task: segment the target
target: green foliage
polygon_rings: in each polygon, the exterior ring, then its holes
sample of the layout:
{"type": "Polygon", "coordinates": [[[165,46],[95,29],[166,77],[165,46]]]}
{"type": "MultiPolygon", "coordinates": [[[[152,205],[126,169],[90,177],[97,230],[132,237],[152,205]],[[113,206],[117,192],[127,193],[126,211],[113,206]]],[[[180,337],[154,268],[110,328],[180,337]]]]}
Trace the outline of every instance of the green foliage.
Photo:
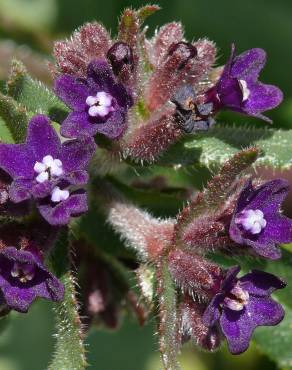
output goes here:
{"type": "Polygon", "coordinates": [[[42,83],[31,78],[25,67],[21,62],[14,60],[12,63],[10,77],[7,83],[8,89],[8,94],[29,111],[35,114],[40,113],[47,115],[54,121],[60,123],[62,122],[68,113],[68,109],[56,96],[51,90],[42,83]]]}
{"type": "Polygon", "coordinates": [[[8,128],[5,124],[5,122],[1,117],[0,119],[0,141],[2,142],[9,143],[13,143],[14,141],[12,136],[11,133],[8,128]]]}
{"type": "Polygon", "coordinates": [[[275,168],[284,169],[289,169],[292,165],[292,130],[279,130],[263,128],[249,128],[245,125],[239,126],[226,126],[217,124],[213,129],[204,134],[198,134],[192,137],[189,137],[174,145],[161,159],[159,163],[166,165],[176,164],[179,165],[189,165],[200,164],[211,169],[217,168],[237,152],[243,148],[256,145],[262,149],[263,153],[257,160],[256,165],[270,166],[275,168]]]}
{"type": "Polygon", "coordinates": [[[26,134],[26,130],[29,118],[27,110],[22,106],[18,104],[15,100],[10,97],[0,93],[0,125],[1,129],[0,134],[3,135],[3,141],[11,142],[12,140],[17,143],[23,142],[25,138],[26,134]]]}
{"type": "Polygon", "coordinates": [[[291,350],[292,334],[292,309],[284,306],[286,314],[284,319],[279,325],[272,327],[265,327],[257,328],[254,334],[254,338],[260,350],[262,351],[278,364],[279,367],[284,368],[292,368],[292,354],[291,350]]]}

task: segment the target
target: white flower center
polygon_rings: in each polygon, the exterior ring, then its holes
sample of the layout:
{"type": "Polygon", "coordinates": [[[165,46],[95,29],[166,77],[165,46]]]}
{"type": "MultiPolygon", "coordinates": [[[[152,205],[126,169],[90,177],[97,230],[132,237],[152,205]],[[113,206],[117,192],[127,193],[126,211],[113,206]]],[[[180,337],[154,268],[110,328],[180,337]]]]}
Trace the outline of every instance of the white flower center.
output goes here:
{"type": "Polygon", "coordinates": [[[42,162],[36,162],[34,166],[34,171],[39,174],[36,178],[36,182],[42,183],[48,180],[52,177],[58,177],[62,175],[63,173],[62,163],[59,159],[55,159],[50,155],[44,156],[42,162]]]}
{"type": "Polygon", "coordinates": [[[249,293],[240,287],[238,283],[232,288],[232,289],[229,293],[224,299],[224,304],[230,309],[234,311],[241,311],[244,307],[249,301],[249,293]]]}
{"type": "Polygon", "coordinates": [[[249,97],[250,93],[250,91],[247,86],[247,82],[244,80],[238,80],[240,88],[241,88],[242,94],[243,95],[242,102],[246,101],[249,97]]]}
{"type": "Polygon", "coordinates": [[[238,215],[237,216],[235,220],[236,225],[237,224],[241,224],[245,230],[249,232],[254,235],[259,233],[266,227],[267,223],[267,222],[264,217],[264,215],[262,211],[257,209],[256,210],[248,209],[250,210],[245,210],[238,215]]]}
{"type": "Polygon", "coordinates": [[[34,278],[35,274],[35,269],[33,265],[27,264],[21,264],[17,262],[15,262],[12,268],[10,273],[12,277],[17,278],[23,283],[25,283],[32,280],[34,278]]]}
{"type": "Polygon", "coordinates": [[[51,201],[57,203],[65,200],[69,198],[70,194],[68,190],[65,189],[65,190],[60,189],[57,185],[52,191],[51,196],[51,201]]]}
{"type": "Polygon", "coordinates": [[[115,110],[114,109],[112,105],[112,103],[113,97],[109,94],[103,91],[100,92],[99,92],[94,96],[88,96],[86,100],[86,104],[90,107],[88,111],[88,114],[93,117],[100,116],[100,117],[104,117],[109,113],[115,110]]]}

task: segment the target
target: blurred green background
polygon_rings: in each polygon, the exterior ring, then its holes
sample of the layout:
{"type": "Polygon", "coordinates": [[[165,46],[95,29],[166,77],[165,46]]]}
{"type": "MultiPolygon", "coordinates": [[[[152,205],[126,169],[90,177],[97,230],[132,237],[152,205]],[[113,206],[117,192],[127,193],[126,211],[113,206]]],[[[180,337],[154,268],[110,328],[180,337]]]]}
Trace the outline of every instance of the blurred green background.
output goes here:
{"type": "MultiPolygon", "coordinates": [[[[292,119],[292,78],[290,69],[292,57],[292,34],[291,30],[292,12],[292,0],[287,0],[164,0],[155,2],[164,8],[149,19],[149,35],[156,27],[173,20],[182,21],[188,39],[207,37],[214,40],[219,48],[219,64],[225,63],[230,51],[230,43],[235,42],[239,52],[252,47],[262,47],[268,52],[268,63],[262,74],[262,80],[277,85],[285,92],[285,102],[269,116],[274,119],[276,125],[284,128],[291,127],[292,119]]],[[[0,0],[0,80],[5,77],[11,56],[15,55],[23,60],[34,75],[49,83],[46,64],[52,45],[52,40],[66,36],[85,21],[98,20],[115,33],[118,16],[125,6],[139,7],[146,1],[88,0],[0,0]]],[[[0,335],[0,370],[40,370],[45,369],[52,351],[54,326],[50,302],[37,302],[28,315],[13,314],[6,328],[0,335]]],[[[130,318],[126,318],[119,332],[114,334],[109,332],[92,330],[88,338],[88,361],[92,369],[103,370],[160,370],[159,357],[156,347],[157,338],[153,335],[154,329],[154,320],[142,329],[130,318]]],[[[271,370],[276,366],[253,346],[243,356],[233,357],[228,354],[225,348],[214,355],[199,352],[187,345],[181,357],[183,370],[203,370],[260,369],[271,370]]],[[[236,115],[226,114],[220,118],[232,122],[241,122],[247,120],[236,115]]],[[[253,124],[260,125],[266,124],[255,120],[253,124]]],[[[0,322],[4,326],[6,322],[0,322]]]]}

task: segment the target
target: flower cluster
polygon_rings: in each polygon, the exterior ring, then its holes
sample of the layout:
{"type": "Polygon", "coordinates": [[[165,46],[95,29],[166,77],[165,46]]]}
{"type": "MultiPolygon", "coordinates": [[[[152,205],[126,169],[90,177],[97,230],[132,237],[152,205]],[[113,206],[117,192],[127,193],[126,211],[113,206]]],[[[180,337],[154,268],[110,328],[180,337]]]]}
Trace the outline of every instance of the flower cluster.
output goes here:
{"type": "Polygon", "coordinates": [[[179,310],[181,327],[177,329],[183,343],[192,338],[200,347],[213,352],[220,345],[222,338],[226,338],[230,352],[235,355],[244,352],[248,347],[255,327],[276,325],[284,318],[284,308],[272,298],[271,294],[276,290],[285,288],[286,284],[283,280],[265,271],[253,270],[239,277],[240,266],[225,268],[210,260],[210,253],[216,251],[229,256],[235,255],[266,258],[272,260],[279,259],[281,255],[278,244],[292,242],[292,220],[281,214],[280,207],[288,192],[288,183],[281,179],[256,184],[250,180],[235,182],[232,186],[234,193],[226,192],[226,199],[216,200],[217,196],[214,188],[224,172],[230,165],[228,161],[222,173],[212,179],[204,193],[200,193],[181,211],[176,220],[159,221],[131,205],[118,202],[112,206],[109,220],[115,229],[126,239],[127,243],[139,251],[143,259],[155,263],[162,256],[166,256],[169,272],[180,291],[179,298],[179,310]],[[208,208],[211,202],[217,202],[218,210],[210,212],[208,208]],[[204,203],[207,196],[209,201],[204,203]],[[198,213],[200,208],[203,214],[198,213]]]}
{"type": "Polygon", "coordinates": [[[54,68],[55,82],[55,93],[72,111],[62,124],[61,132],[65,137],[74,138],[81,134],[92,136],[98,133],[115,140],[115,151],[126,157],[142,161],[152,161],[185,133],[192,133],[209,129],[215,122],[214,116],[222,109],[228,109],[269,121],[262,113],[279,105],[283,98],[282,93],[277,87],[264,84],[258,81],[259,74],[265,63],[266,55],[263,49],[251,49],[236,57],[234,44],[230,58],[221,73],[214,73],[213,66],[216,59],[216,46],[206,38],[193,42],[187,42],[184,37],[182,24],[178,23],[170,23],[160,28],[151,40],[141,36],[140,27],[143,21],[140,17],[140,13],[133,10],[127,10],[122,14],[117,39],[111,39],[109,33],[98,23],[87,23],[72,35],[71,39],[55,43],[54,54],[57,63],[54,68]],[[129,28],[128,24],[136,25],[129,28]]]}
{"type": "Polygon", "coordinates": [[[95,150],[95,143],[90,137],[81,137],[78,139],[62,143],[56,132],[51,125],[48,118],[42,115],[38,115],[33,117],[29,123],[26,142],[22,144],[0,144],[0,168],[11,177],[7,198],[14,203],[21,203],[29,200],[33,200],[42,216],[52,225],[63,225],[68,223],[71,216],[79,215],[87,210],[86,194],[82,187],[87,184],[88,178],[86,167],[95,150]]]}
{"type": "MultiPolygon", "coordinates": [[[[55,64],[52,68],[54,78],[53,97],[62,101],[69,109],[58,130],[47,115],[35,114],[28,123],[25,142],[10,144],[0,142],[0,215],[5,221],[0,238],[0,301],[3,314],[10,310],[26,312],[37,296],[59,302],[64,297],[64,286],[45,266],[45,261],[60,230],[65,230],[72,219],[87,212],[89,199],[96,204],[98,199],[110,223],[139,254],[146,267],[156,268],[159,293],[162,261],[166,264],[171,283],[176,285],[179,317],[177,335],[181,343],[191,338],[201,347],[210,351],[216,350],[225,336],[231,353],[237,354],[247,350],[254,329],[259,326],[277,325],[284,317],[284,309],[270,296],[274,291],[285,287],[285,282],[268,272],[255,270],[239,276],[240,266],[227,268],[212,261],[208,256],[213,251],[228,255],[246,255],[273,260],[281,258],[279,244],[292,242],[292,220],[281,214],[280,208],[288,192],[288,183],[280,179],[266,182],[254,181],[251,177],[237,176],[248,167],[244,163],[259,153],[255,148],[240,152],[233,163],[232,158],[210,182],[205,190],[196,194],[175,219],[160,220],[121,200],[120,190],[112,189],[119,181],[103,179],[91,160],[101,152],[108,161],[119,163],[125,158],[136,162],[153,161],[171,145],[184,135],[209,130],[215,123],[215,115],[223,108],[269,121],[262,113],[277,106],[282,102],[282,93],[278,88],[258,81],[259,74],[265,64],[266,54],[262,49],[251,49],[237,56],[233,45],[229,60],[223,68],[213,69],[216,58],[216,46],[205,38],[192,43],[185,40],[182,27],[179,23],[169,23],[159,29],[151,39],[146,38],[141,26],[146,15],[156,10],[155,6],[148,6],[142,11],[127,10],[121,17],[117,38],[112,39],[104,27],[96,23],[85,24],[68,40],[57,42],[54,48],[55,64]],[[88,187],[91,173],[97,174],[88,187]],[[93,188],[92,197],[87,197],[87,191],[93,188]],[[34,232],[38,228],[41,239],[34,232]],[[96,143],[102,148],[98,152],[96,143]],[[13,233],[18,237],[11,239],[13,233]]],[[[84,306],[80,309],[88,322],[102,322],[111,327],[117,327],[119,313],[124,300],[132,307],[140,321],[144,322],[144,312],[138,310],[136,296],[127,283],[118,260],[112,263],[112,256],[93,251],[88,236],[72,235],[71,243],[79,249],[76,255],[82,265],[80,276],[84,306]],[[116,268],[119,274],[111,273],[116,268]]],[[[125,261],[133,266],[137,267],[137,261],[125,261]]],[[[142,290],[148,285],[140,278],[142,290]]]]}
{"type": "Polygon", "coordinates": [[[191,219],[184,225],[192,206],[182,211],[176,226],[176,234],[180,234],[181,240],[185,245],[186,250],[175,250],[169,254],[170,271],[177,284],[185,291],[186,301],[190,295],[196,300],[194,294],[202,297],[204,302],[200,301],[194,305],[184,303],[182,307],[182,315],[183,331],[198,342],[203,342],[202,346],[213,351],[220,343],[220,339],[222,335],[226,338],[231,353],[236,354],[243,352],[247,349],[254,329],[258,326],[267,326],[276,325],[284,318],[284,311],[281,305],[272,299],[270,295],[274,291],[285,287],[285,282],[270,273],[254,270],[237,279],[240,269],[238,265],[225,270],[197,254],[195,247],[201,249],[200,254],[214,249],[227,254],[255,255],[272,260],[279,259],[282,255],[277,245],[281,243],[288,243],[292,241],[292,220],[280,213],[280,207],[288,192],[288,185],[285,180],[277,179],[256,186],[249,180],[244,184],[236,198],[227,200],[227,208],[221,209],[215,215],[203,220],[191,219]],[[197,332],[204,333],[203,338],[198,337],[197,332]]]}

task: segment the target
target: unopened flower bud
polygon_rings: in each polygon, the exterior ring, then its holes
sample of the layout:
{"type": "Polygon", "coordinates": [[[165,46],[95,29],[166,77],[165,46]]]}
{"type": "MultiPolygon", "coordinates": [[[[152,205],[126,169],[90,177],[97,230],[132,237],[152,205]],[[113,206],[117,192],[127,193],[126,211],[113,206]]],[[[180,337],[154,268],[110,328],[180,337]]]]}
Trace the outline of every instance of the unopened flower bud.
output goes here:
{"type": "Polygon", "coordinates": [[[190,43],[181,41],[181,42],[171,45],[168,51],[168,55],[172,57],[177,59],[178,63],[177,68],[179,70],[183,69],[189,60],[197,56],[197,50],[195,46],[194,46],[190,43]]]}
{"type": "Polygon", "coordinates": [[[115,74],[119,74],[125,66],[130,66],[130,69],[134,68],[133,67],[133,55],[131,47],[126,43],[124,42],[117,42],[109,49],[107,53],[107,57],[111,63],[113,69],[115,73],[115,74]]]}

